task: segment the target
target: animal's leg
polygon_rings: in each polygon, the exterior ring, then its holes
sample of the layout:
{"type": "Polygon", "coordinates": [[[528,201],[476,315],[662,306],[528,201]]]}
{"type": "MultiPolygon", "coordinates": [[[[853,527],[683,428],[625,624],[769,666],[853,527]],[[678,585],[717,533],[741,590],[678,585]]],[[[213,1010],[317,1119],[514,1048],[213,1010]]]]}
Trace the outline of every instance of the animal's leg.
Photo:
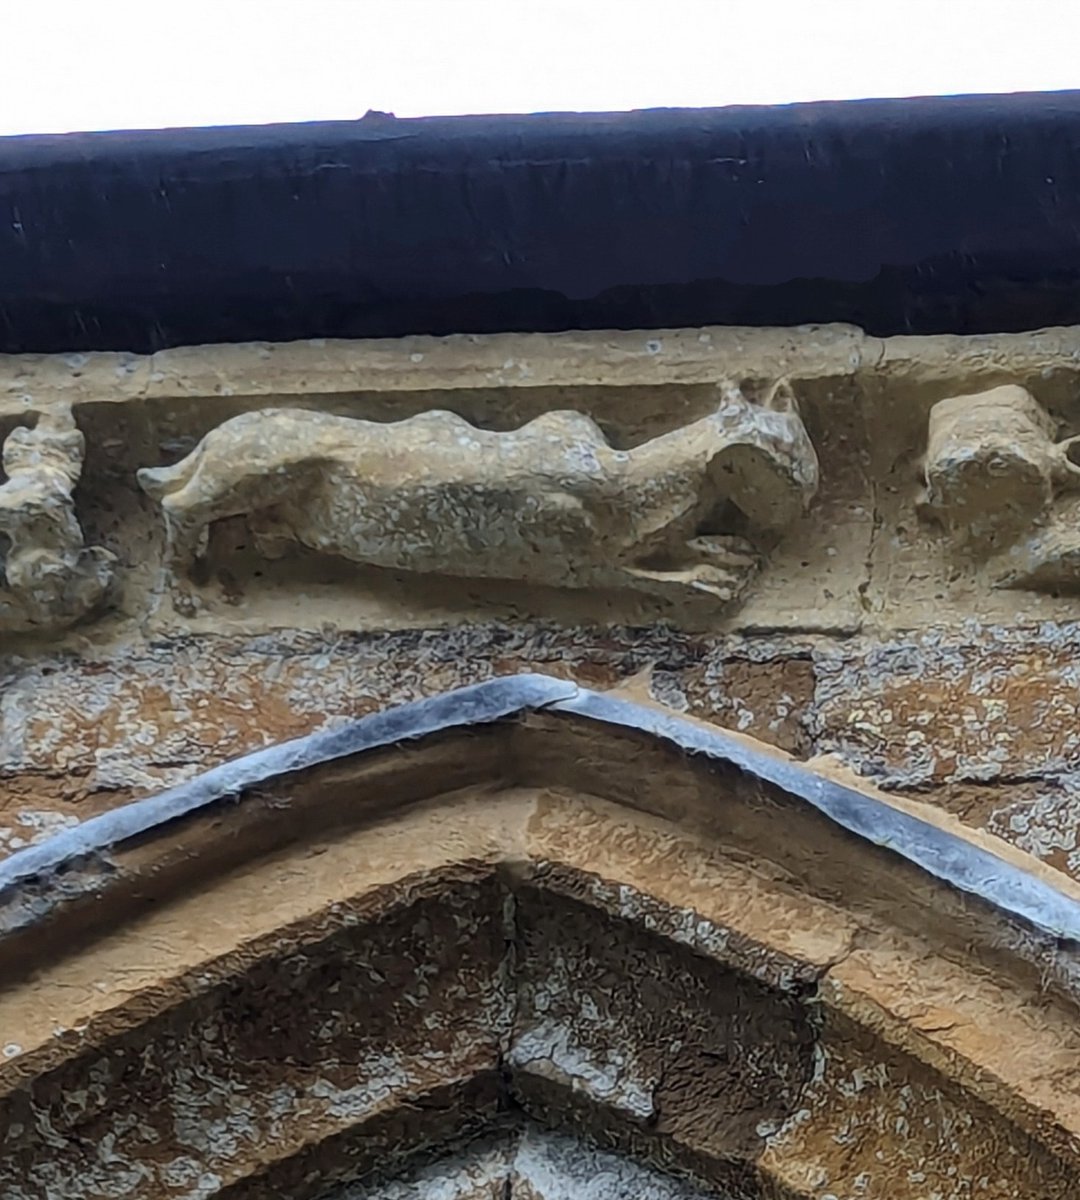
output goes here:
{"type": "Polygon", "coordinates": [[[686,601],[705,594],[711,595],[722,604],[729,604],[737,598],[745,586],[746,580],[729,571],[704,564],[678,570],[664,571],[641,568],[625,568],[623,581],[630,587],[665,599],[686,601]]]}
{"type": "Polygon", "coordinates": [[[687,541],[686,545],[691,552],[692,559],[721,568],[742,572],[755,569],[760,562],[760,555],[754,546],[748,539],[734,535],[718,535],[700,535],[687,541]]]}
{"type": "Polygon", "coordinates": [[[214,516],[194,508],[175,506],[167,499],[162,505],[166,529],[166,553],[168,564],[177,575],[188,575],[197,561],[204,557],[207,549],[209,525],[214,516]]]}
{"type": "Polygon", "coordinates": [[[710,595],[723,604],[729,604],[741,595],[760,562],[760,558],[750,543],[740,537],[716,535],[694,538],[686,543],[693,556],[686,566],[664,570],[636,567],[625,568],[631,586],[668,598],[687,599],[704,594],[710,595]]]}
{"type": "Polygon", "coordinates": [[[196,508],[174,504],[170,496],[161,503],[166,530],[165,564],[166,586],[171,590],[174,609],[183,616],[194,616],[200,606],[192,581],[192,572],[197,563],[205,556],[208,544],[210,522],[213,518],[211,514],[202,512],[196,508]]]}

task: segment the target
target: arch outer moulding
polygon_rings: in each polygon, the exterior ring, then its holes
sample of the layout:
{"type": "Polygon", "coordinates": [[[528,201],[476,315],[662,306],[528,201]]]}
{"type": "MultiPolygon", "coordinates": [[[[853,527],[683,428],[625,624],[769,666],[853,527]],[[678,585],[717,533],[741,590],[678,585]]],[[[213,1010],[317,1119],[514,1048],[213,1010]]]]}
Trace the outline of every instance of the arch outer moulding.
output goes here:
{"type": "Polygon", "coordinates": [[[775,748],[626,695],[526,673],[435,696],[236,759],[164,792],[116,808],[13,854],[0,866],[4,1143],[0,1169],[4,1196],[135,1197],[455,1195],[552,1195],[605,1172],[642,1195],[748,1197],[1070,1196],[1080,1161],[1080,1107],[1074,1092],[1080,888],[1058,871],[925,803],[879,792],[829,761],[801,762],[775,748]]]}

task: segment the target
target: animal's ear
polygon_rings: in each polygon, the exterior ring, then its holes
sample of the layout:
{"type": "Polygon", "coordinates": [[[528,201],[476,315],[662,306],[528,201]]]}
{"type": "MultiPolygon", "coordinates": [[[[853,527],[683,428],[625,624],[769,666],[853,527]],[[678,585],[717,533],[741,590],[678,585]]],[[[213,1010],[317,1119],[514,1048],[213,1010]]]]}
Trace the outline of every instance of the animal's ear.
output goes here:
{"type": "Polygon", "coordinates": [[[762,406],[772,411],[784,412],[797,414],[799,410],[798,401],[794,390],[790,382],[786,377],[782,377],[773,383],[763,396],[762,406]]]}
{"type": "Polygon", "coordinates": [[[716,449],[709,462],[709,476],[721,495],[735,505],[755,528],[783,530],[803,512],[816,491],[818,482],[818,463],[816,453],[801,419],[796,395],[788,379],[782,378],[758,391],[753,403],[745,402],[738,429],[729,426],[727,438],[716,449]]]}

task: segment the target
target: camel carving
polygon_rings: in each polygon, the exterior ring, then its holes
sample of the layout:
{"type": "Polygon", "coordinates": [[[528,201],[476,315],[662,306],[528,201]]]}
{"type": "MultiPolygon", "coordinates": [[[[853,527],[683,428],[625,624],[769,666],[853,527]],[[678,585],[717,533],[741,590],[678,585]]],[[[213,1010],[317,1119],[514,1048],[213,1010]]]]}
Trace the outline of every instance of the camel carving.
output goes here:
{"type": "Polygon", "coordinates": [[[82,469],[86,443],[68,408],[41,414],[33,428],[15,427],[4,442],[2,459],[6,480],[0,487],[0,546],[6,549],[0,561],[0,632],[51,632],[71,626],[102,605],[113,581],[115,557],[102,547],[86,547],[75,509],[73,491],[82,469]]]}
{"type": "Polygon", "coordinates": [[[626,588],[667,597],[704,593],[724,605],[739,596],[758,562],[758,548],[740,534],[783,530],[804,508],[817,488],[818,462],[788,385],[779,384],[763,403],[750,403],[735,386],[718,387],[717,407],[710,415],[628,450],[614,449],[591,418],[575,411],[549,412],[510,432],[483,431],[452,412],[430,411],[392,424],[295,409],[257,410],[232,418],[210,432],[186,458],[173,466],[139,471],[140,485],[163,507],[173,576],[181,581],[206,548],[208,527],[218,519],[244,514],[262,554],[277,557],[294,545],[379,568],[578,588],[626,588]],[[743,515],[739,536],[730,528],[731,504],[743,515]]]}

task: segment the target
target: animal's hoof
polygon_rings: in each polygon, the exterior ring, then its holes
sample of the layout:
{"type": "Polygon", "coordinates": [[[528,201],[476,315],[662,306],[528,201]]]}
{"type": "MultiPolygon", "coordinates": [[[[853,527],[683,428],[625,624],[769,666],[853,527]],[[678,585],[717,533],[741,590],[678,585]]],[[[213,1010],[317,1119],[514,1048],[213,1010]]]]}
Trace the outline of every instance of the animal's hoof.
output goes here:
{"type": "Polygon", "coordinates": [[[738,571],[751,569],[760,562],[760,555],[752,543],[744,538],[733,535],[704,535],[691,539],[687,544],[689,549],[706,563],[712,566],[738,571]]]}
{"type": "Polygon", "coordinates": [[[736,571],[705,565],[697,568],[688,573],[687,583],[694,591],[706,593],[725,604],[733,602],[741,595],[749,580],[750,570],[736,571]]]}
{"type": "Polygon", "coordinates": [[[178,615],[189,618],[197,616],[203,606],[199,597],[192,591],[185,588],[175,589],[172,597],[173,607],[178,615]]]}

